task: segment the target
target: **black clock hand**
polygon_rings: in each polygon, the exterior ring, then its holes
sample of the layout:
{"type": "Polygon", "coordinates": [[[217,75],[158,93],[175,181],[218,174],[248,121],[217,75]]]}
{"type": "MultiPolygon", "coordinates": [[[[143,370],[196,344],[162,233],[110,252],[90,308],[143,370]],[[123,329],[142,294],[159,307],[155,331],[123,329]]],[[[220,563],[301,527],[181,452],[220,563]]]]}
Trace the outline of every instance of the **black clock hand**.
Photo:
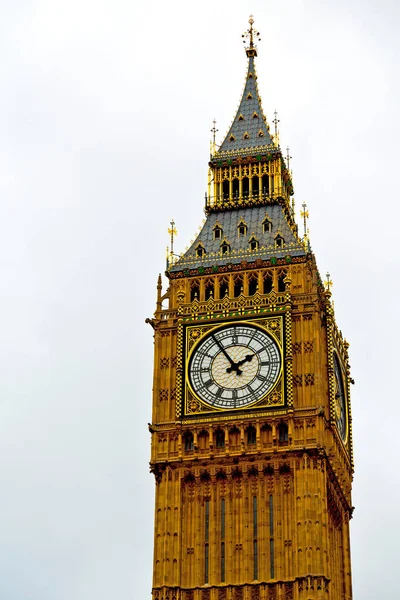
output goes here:
{"type": "Polygon", "coordinates": [[[242,365],[246,362],[251,362],[251,361],[254,356],[254,354],[252,355],[246,355],[246,357],[238,362],[237,365],[237,366],[241,366],[242,365]]]}
{"type": "Polygon", "coordinates": [[[215,336],[213,335],[212,337],[216,343],[230,363],[233,370],[235,370],[237,369],[237,365],[236,364],[231,358],[223,346],[215,336]]]}
{"type": "Polygon", "coordinates": [[[246,362],[250,362],[252,359],[254,355],[245,355],[247,356],[243,359],[239,361],[234,365],[230,366],[232,367],[227,368],[227,373],[231,373],[234,369],[238,375],[242,375],[242,371],[238,368],[246,362]]]}

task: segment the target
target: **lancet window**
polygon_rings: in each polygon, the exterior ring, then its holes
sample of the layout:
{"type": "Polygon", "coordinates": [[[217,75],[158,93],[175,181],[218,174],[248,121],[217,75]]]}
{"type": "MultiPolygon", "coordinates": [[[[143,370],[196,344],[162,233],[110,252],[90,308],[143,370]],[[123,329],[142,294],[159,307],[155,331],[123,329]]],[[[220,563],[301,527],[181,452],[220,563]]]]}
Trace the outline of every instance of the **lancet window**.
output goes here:
{"type": "Polygon", "coordinates": [[[237,297],[242,293],[243,289],[243,278],[241,275],[237,275],[234,279],[234,297],[237,297]]]}
{"type": "Polygon", "coordinates": [[[190,299],[192,303],[196,298],[198,301],[199,297],[200,287],[200,282],[197,280],[192,280],[191,284],[190,285],[190,299]]]}
{"type": "Polygon", "coordinates": [[[227,278],[226,277],[222,277],[219,281],[219,298],[222,299],[227,295],[229,294],[229,282],[227,278]]]}
{"type": "Polygon", "coordinates": [[[214,297],[214,283],[213,279],[207,279],[205,282],[204,286],[205,296],[205,300],[207,300],[214,297]]]}
{"type": "Polygon", "coordinates": [[[255,294],[258,288],[258,274],[256,273],[250,273],[248,277],[248,295],[251,296],[255,294]]]}
{"type": "Polygon", "coordinates": [[[268,273],[265,273],[263,277],[263,294],[267,294],[271,292],[273,288],[273,281],[272,274],[268,273]]]}
{"type": "Polygon", "coordinates": [[[285,280],[286,274],[285,272],[281,272],[278,276],[278,292],[284,292],[286,289],[285,280]]]}

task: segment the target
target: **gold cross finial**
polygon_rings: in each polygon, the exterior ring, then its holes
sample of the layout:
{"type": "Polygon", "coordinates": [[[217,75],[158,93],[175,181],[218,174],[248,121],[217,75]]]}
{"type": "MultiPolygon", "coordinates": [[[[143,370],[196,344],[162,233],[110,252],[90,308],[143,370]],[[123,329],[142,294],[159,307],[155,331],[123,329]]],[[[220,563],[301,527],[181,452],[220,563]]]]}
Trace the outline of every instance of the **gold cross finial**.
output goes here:
{"type": "Polygon", "coordinates": [[[248,30],[242,35],[243,43],[246,43],[246,39],[249,39],[249,45],[246,49],[246,53],[248,57],[252,57],[257,56],[257,51],[253,41],[261,41],[260,33],[253,28],[254,20],[253,15],[250,15],[249,22],[250,26],[248,30]]]}
{"type": "Polygon", "coordinates": [[[330,277],[330,273],[328,271],[326,274],[326,280],[324,282],[325,287],[330,293],[330,289],[333,284],[333,282],[330,277]]]}
{"type": "Polygon", "coordinates": [[[304,236],[306,236],[307,232],[307,219],[309,218],[309,214],[307,210],[307,206],[305,202],[304,201],[302,205],[303,209],[300,213],[301,218],[303,218],[304,230],[304,236]]]}
{"type": "Polygon", "coordinates": [[[174,241],[174,236],[177,235],[177,231],[175,227],[175,223],[173,219],[172,219],[170,223],[171,227],[168,229],[168,233],[170,236],[170,252],[171,258],[173,257],[174,247],[173,249],[174,241]]]}

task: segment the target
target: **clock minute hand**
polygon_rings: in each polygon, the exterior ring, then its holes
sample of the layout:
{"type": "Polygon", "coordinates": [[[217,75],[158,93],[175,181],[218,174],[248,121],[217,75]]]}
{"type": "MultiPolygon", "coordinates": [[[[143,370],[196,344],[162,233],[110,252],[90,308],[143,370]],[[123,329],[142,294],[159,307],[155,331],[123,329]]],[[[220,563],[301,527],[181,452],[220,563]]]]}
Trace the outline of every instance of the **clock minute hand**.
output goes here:
{"type": "Polygon", "coordinates": [[[212,337],[216,343],[230,363],[232,368],[233,368],[235,371],[237,366],[236,364],[231,358],[223,346],[215,336],[213,335],[212,337]]]}

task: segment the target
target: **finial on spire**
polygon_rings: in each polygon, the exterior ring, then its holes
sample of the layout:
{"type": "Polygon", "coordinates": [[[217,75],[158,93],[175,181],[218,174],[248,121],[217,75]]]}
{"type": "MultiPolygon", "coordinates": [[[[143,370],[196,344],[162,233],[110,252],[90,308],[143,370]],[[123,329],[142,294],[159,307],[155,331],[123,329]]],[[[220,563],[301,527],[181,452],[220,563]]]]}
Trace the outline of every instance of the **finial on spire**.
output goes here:
{"type": "MultiPolygon", "coordinates": [[[[175,223],[173,219],[172,219],[170,223],[171,227],[169,228],[168,229],[168,233],[170,236],[170,246],[169,255],[170,261],[169,259],[170,266],[173,265],[174,261],[174,236],[177,235],[177,231],[175,227],[175,223]]],[[[167,260],[168,258],[168,246],[167,248],[167,260]]]]}
{"type": "Polygon", "coordinates": [[[290,163],[290,159],[292,159],[292,156],[289,155],[289,147],[287,147],[287,153],[286,158],[287,164],[287,168],[289,171],[290,163]]]}
{"type": "Polygon", "coordinates": [[[302,205],[303,209],[300,213],[301,218],[303,218],[304,230],[304,237],[308,236],[307,235],[307,219],[309,218],[309,214],[307,210],[307,206],[305,202],[304,201],[302,205]]]}
{"type": "Polygon", "coordinates": [[[333,284],[333,282],[330,277],[330,273],[328,271],[326,274],[326,279],[324,282],[325,288],[326,288],[329,293],[330,291],[330,289],[333,284]]]}
{"type": "Polygon", "coordinates": [[[211,132],[213,135],[212,147],[212,151],[211,154],[214,155],[216,151],[216,134],[219,130],[216,127],[216,119],[214,118],[213,122],[213,126],[211,130],[211,132]]]}
{"type": "Polygon", "coordinates": [[[278,124],[280,121],[277,117],[278,114],[276,109],[275,108],[274,115],[274,119],[272,122],[274,125],[274,139],[275,145],[278,145],[279,143],[278,130],[278,124]]]}
{"type": "Polygon", "coordinates": [[[257,50],[255,44],[254,46],[254,41],[261,41],[260,33],[253,28],[254,20],[253,15],[250,15],[249,22],[250,26],[248,30],[242,34],[243,43],[246,43],[246,40],[249,39],[249,45],[246,49],[246,53],[248,57],[252,57],[257,56],[257,50]]]}

